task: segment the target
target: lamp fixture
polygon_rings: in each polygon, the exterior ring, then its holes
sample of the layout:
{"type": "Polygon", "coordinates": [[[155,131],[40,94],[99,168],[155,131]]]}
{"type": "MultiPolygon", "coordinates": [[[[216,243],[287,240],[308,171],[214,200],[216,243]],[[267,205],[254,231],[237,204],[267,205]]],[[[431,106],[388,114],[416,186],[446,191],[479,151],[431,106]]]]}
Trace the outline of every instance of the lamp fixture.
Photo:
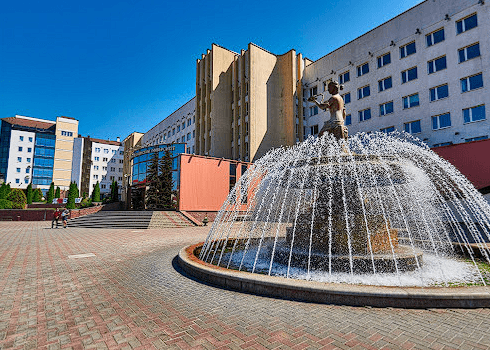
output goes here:
{"type": "Polygon", "coordinates": [[[368,53],[370,57],[373,57],[375,55],[373,53],[369,51],[368,53]]]}
{"type": "Polygon", "coordinates": [[[330,73],[330,74],[334,75],[335,73],[336,72],[332,69],[330,73]]]}
{"type": "Polygon", "coordinates": [[[392,40],[390,44],[390,46],[395,46],[396,45],[394,41],[392,40]]]}
{"type": "Polygon", "coordinates": [[[483,0],[479,0],[478,3],[478,4],[483,5],[485,4],[485,1],[483,0]]]}
{"type": "Polygon", "coordinates": [[[451,19],[449,15],[450,14],[446,14],[444,19],[447,21],[449,21],[451,19]]]}
{"type": "Polygon", "coordinates": [[[421,32],[419,28],[418,28],[417,27],[415,34],[419,34],[420,36],[421,32]]]}

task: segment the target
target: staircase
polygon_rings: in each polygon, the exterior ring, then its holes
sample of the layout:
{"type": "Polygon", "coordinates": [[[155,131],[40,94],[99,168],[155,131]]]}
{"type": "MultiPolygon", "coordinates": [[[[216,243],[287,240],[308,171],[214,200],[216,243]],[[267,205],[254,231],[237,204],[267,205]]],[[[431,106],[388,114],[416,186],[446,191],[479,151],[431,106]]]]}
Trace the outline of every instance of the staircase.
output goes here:
{"type": "Polygon", "coordinates": [[[72,219],[68,221],[68,227],[93,228],[112,228],[131,229],[168,228],[187,227],[196,226],[180,213],[173,211],[98,211],[100,212],[72,219]]]}

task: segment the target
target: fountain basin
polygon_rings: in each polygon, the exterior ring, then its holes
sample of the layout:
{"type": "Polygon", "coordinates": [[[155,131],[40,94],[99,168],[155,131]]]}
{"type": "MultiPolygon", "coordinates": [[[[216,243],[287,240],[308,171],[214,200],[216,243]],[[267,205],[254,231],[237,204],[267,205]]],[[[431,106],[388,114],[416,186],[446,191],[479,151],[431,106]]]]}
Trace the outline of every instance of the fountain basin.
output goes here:
{"type": "Polygon", "coordinates": [[[227,269],[210,264],[200,260],[195,254],[202,248],[203,243],[181,248],[178,257],[179,266],[188,274],[204,282],[217,286],[237,291],[280,298],[319,303],[358,306],[415,308],[477,308],[490,307],[490,286],[443,287],[395,287],[373,286],[333,283],[327,283],[271,276],[227,269]]]}

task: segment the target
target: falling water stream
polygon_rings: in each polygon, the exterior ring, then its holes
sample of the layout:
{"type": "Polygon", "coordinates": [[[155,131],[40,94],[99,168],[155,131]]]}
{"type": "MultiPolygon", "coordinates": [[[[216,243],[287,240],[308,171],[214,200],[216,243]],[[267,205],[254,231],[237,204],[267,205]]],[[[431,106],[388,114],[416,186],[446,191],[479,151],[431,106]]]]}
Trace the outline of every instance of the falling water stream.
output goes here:
{"type": "Polygon", "coordinates": [[[330,135],[309,139],[292,147],[272,150],[256,162],[242,175],[229,195],[212,226],[198,257],[203,261],[231,269],[291,278],[341,283],[414,286],[442,286],[468,284],[486,284],[490,278],[489,270],[480,267],[490,263],[490,258],[485,245],[490,242],[490,206],[481,195],[460,172],[408,133],[389,133],[358,134],[346,140],[338,140],[330,135]]]}

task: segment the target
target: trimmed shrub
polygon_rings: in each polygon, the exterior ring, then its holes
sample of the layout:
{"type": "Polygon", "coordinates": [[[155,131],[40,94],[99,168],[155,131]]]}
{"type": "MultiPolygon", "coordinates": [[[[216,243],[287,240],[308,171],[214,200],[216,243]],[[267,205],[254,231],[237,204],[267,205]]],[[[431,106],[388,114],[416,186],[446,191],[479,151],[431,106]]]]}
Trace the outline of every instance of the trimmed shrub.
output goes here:
{"type": "Polygon", "coordinates": [[[41,189],[39,188],[37,188],[33,190],[33,202],[41,202],[43,197],[43,194],[41,189]]]}
{"type": "Polygon", "coordinates": [[[97,181],[94,189],[92,195],[92,201],[95,202],[101,202],[100,193],[100,186],[98,181],[97,181]]]}
{"type": "Polygon", "coordinates": [[[13,205],[11,201],[4,199],[0,199],[0,209],[12,209],[12,207],[13,205]]]}
{"type": "Polygon", "coordinates": [[[0,187],[0,199],[7,199],[8,196],[11,190],[10,187],[10,185],[5,183],[1,183],[3,184],[0,187]]]}
{"type": "Polygon", "coordinates": [[[51,204],[53,200],[55,197],[55,193],[54,182],[52,182],[48,191],[46,200],[48,204],[51,204]]]}
{"type": "Polygon", "coordinates": [[[25,209],[27,203],[27,199],[25,193],[20,189],[12,189],[10,193],[7,198],[8,200],[12,202],[12,208],[15,209],[25,209]]]}
{"type": "Polygon", "coordinates": [[[32,204],[33,200],[33,192],[32,185],[33,184],[29,183],[26,190],[26,196],[27,204],[32,204]]]}

